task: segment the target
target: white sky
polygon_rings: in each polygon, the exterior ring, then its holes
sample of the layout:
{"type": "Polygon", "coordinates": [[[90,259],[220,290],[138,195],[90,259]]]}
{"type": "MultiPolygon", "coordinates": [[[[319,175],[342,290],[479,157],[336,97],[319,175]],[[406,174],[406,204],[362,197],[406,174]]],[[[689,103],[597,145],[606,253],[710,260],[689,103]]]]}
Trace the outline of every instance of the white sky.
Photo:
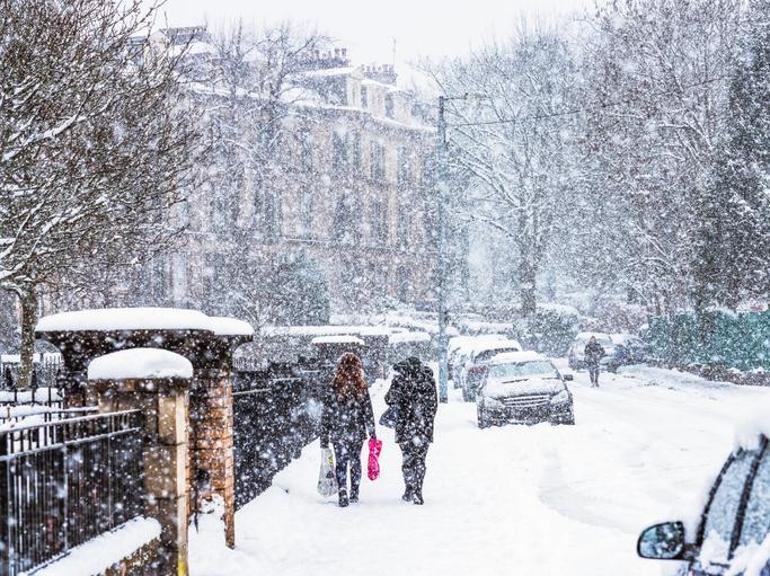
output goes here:
{"type": "Polygon", "coordinates": [[[457,55],[491,37],[504,36],[516,27],[523,17],[548,18],[581,10],[593,4],[591,0],[359,0],[167,0],[164,9],[169,26],[183,26],[207,23],[212,29],[240,16],[247,23],[253,22],[258,25],[288,20],[296,21],[330,35],[339,41],[339,47],[348,46],[349,54],[356,63],[380,62],[389,63],[393,58],[393,41],[396,40],[397,61],[408,61],[420,56],[457,55]]]}

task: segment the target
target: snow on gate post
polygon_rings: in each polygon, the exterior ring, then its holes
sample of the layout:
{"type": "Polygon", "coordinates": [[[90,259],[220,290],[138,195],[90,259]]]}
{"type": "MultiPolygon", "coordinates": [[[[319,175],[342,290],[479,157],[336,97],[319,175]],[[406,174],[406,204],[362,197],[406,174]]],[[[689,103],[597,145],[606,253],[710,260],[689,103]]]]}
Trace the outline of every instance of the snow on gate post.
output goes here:
{"type": "Polygon", "coordinates": [[[90,363],[88,369],[89,386],[97,395],[99,412],[106,413],[140,409],[144,417],[145,434],[143,452],[145,516],[155,518],[161,524],[160,547],[158,557],[158,573],[167,576],[186,576],[188,572],[188,426],[188,394],[193,374],[192,364],[185,358],[167,350],[144,348],[136,348],[111,353],[97,358],[90,363]]]}

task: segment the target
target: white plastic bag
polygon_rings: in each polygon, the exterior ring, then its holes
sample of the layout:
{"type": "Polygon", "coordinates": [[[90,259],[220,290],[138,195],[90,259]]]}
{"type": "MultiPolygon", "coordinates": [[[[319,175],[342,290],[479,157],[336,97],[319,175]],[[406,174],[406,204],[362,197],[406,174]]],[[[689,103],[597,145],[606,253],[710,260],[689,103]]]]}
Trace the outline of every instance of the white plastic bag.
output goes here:
{"type": "Polygon", "coordinates": [[[321,448],[321,463],[318,484],[318,492],[325,497],[330,497],[337,493],[338,487],[334,470],[334,458],[331,448],[321,448]]]}

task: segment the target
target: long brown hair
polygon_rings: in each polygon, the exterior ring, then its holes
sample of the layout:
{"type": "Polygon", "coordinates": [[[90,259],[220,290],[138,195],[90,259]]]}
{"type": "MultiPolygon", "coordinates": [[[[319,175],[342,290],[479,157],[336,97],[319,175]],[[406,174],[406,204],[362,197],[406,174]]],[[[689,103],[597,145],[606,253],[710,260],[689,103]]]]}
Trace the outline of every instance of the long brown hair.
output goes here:
{"type": "Polygon", "coordinates": [[[348,400],[354,398],[361,399],[366,392],[367,388],[363,373],[363,366],[361,361],[358,356],[349,352],[345,352],[340,358],[337,365],[337,370],[333,382],[333,387],[339,400],[348,400]]]}

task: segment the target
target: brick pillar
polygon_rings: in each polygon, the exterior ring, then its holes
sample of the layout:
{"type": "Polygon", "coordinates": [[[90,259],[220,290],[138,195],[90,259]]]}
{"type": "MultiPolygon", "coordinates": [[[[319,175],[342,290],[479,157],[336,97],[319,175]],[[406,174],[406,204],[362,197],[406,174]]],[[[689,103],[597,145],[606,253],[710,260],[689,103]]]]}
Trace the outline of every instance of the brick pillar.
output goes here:
{"type": "MultiPolygon", "coordinates": [[[[203,368],[196,371],[194,389],[191,394],[191,467],[194,471],[192,481],[205,477],[212,493],[221,497],[224,503],[225,542],[228,547],[235,548],[235,485],[233,451],[233,406],[232,385],[229,370],[217,368],[203,368]]],[[[191,504],[195,509],[199,509],[200,501],[191,504]]],[[[209,494],[198,493],[199,500],[209,494]]]]}
{"type": "Polygon", "coordinates": [[[158,573],[163,576],[187,576],[188,572],[188,407],[188,390],[190,383],[188,379],[175,378],[169,379],[105,381],[92,381],[98,393],[99,412],[109,412],[136,409],[141,410],[145,417],[145,438],[143,454],[145,481],[145,516],[157,519],[161,526],[161,542],[158,573]]]}

